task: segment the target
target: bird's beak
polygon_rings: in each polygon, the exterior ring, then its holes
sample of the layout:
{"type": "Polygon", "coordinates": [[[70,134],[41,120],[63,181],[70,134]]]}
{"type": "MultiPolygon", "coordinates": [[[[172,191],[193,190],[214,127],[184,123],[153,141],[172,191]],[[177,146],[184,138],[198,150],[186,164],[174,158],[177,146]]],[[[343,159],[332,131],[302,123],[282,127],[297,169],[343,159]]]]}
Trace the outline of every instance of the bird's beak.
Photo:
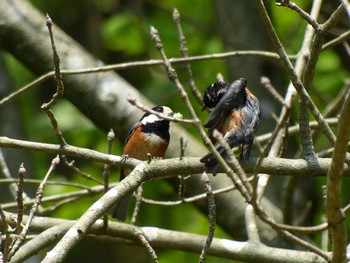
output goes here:
{"type": "Polygon", "coordinates": [[[174,118],[179,119],[183,119],[183,115],[182,114],[178,112],[179,113],[174,112],[170,112],[172,113],[168,114],[174,118]]]}

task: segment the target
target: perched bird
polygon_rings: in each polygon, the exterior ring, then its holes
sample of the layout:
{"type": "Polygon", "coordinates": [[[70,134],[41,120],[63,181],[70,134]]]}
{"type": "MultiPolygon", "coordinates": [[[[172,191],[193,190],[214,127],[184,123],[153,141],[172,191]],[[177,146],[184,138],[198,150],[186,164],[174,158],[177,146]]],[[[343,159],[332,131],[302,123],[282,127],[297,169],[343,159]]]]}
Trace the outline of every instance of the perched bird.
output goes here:
{"type": "MultiPolygon", "coordinates": [[[[163,158],[166,152],[170,140],[169,127],[169,120],[165,120],[153,114],[145,113],[139,121],[133,125],[127,136],[124,149],[123,150],[123,155],[141,160],[148,160],[148,153],[153,157],[163,158]]],[[[121,221],[125,221],[132,194],[129,194],[122,199],[116,206],[111,216],[121,221]]],[[[182,114],[173,112],[169,107],[163,106],[157,106],[151,109],[153,110],[175,118],[182,118],[182,114]]],[[[120,181],[124,179],[131,171],[130,169],[123,169],[122,167],[120,175],[120,181]]]]}
{"type": "MultiPolygon", "coordinates": [[[[244,161],[248,161],[255,134],[260,118],[260,105],[258,100],[250,91],[247,87],[247,81],[241,78],[230,84],[223,81],[219,81],[210,85],[206,90],[203,98],[204,108],[213,109],[204,124],[204,127],[208,128],[209,136],[214,143],[213,132],[215,129],[222,133],[224,137],[231,149],[240,145],[242,145],[242,151],[240,155],[240,160],[244,161]]],[[[219,165],[216,159],[211,152],[210,152],[199,160],[206,165],[207,170],[215,175],[218,171],[219,165]]],[[[218,152],[225,158],[227,157],[223,148],[220,144],[217,148],[218,152]]]]}

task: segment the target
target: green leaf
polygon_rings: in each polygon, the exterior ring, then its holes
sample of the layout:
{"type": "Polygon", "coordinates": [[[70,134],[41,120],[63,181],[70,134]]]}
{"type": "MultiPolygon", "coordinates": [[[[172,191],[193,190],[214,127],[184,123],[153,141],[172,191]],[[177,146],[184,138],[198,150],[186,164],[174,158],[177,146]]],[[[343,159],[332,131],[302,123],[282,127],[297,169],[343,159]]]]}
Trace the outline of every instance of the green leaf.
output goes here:
{"type": "Polygon", "coordinates": [[[104,22],[101,29],[102,39],[106,48],[115,51],[121,51],[131,55],[136,55],[141,53],[145,49],[145,44],[142,35],[141,29],[139,25],[137,17],[135,15],[127,13],[123,13],[111,17],[104,22]]]}

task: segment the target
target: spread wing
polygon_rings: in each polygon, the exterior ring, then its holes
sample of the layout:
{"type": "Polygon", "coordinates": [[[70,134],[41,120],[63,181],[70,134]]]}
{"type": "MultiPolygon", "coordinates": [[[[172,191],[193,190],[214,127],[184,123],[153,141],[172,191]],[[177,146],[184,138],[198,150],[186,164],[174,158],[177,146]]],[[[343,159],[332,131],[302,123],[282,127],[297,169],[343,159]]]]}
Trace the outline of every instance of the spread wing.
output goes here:
{"type": "Polygon", "coordinates": [[[208,86],[208,87],[205,91],[203,98],[204,108],[203,106],[202,111],[207,108],[208,109],[212,109],[216,106],[219,101],[227,91],[230,85],[230,84],[224,81],[220,80],[208,86]]]}
{"type": "Polygon", "coordinates": [[[227,90],[227,91],[220,100],[215,107],[208,117],[204,124],[204,127],[212,129],[219,127],[223,121],[225,117],[232,109],[237,108],[244,103],[245,95],[245,88],[247,84],[246,80],[241,78],[241,79],[234,81],[227,90]]]}

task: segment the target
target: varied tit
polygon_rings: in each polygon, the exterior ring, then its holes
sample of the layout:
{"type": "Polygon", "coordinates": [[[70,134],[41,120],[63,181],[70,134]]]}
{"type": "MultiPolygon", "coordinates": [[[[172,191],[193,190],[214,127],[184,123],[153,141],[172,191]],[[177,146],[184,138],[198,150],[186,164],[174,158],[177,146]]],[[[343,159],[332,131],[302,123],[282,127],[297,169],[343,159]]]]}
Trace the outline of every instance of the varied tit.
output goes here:
{"type": "MultiPolygon", "coordinates": [[[[230,84],[223,81],[219,81],[210,85],[206,90],[203,99],[204,107],[212,110],[204,124],[204,127],[208,128],[209,136],[214,143],[213,132],[216,129],[221,133],[231,149],[240,145],[242,145],[242,151],[239,159],[248,162],[256,130],[260,119],[260,105],[258,100],[247,87],[247,81],[241,78],[230,84]]],[[[209,153],[199,160],[207,167],[208,172],[212,172],[215,176],[219,169],[219,165],[216,159],[210,151],[209,153]]],[[[216,147],[218,151],[224,158],[227,158],[224,148],[220,145],[216,147]]]]}
{"type": "MultiPolygon", "coordinates": [[[[123,156],[127,156],[133,158],[141,160],[147,160],[149,155],[159,158],[164,158],[170,140],[169,127],[169,120],[165,120],[153,114],[145,113],[139,121],[133,125],[127,136],[123,152],[123,156]]],[[[121,221],[125,221],[127,215],[128,209],[132,195],[132,193],[123,198],[116,206],[111,216],[121,221]]],[[[173,112],[169,107],[163,106],[157,106],[151,109],[162,114],[180,119],[182,118],[182,114],[173,112]]],[[[120,181],[124,179],[131,171],[130,169],[123,169],[122,167],[120,175],[120,181]]]]}

